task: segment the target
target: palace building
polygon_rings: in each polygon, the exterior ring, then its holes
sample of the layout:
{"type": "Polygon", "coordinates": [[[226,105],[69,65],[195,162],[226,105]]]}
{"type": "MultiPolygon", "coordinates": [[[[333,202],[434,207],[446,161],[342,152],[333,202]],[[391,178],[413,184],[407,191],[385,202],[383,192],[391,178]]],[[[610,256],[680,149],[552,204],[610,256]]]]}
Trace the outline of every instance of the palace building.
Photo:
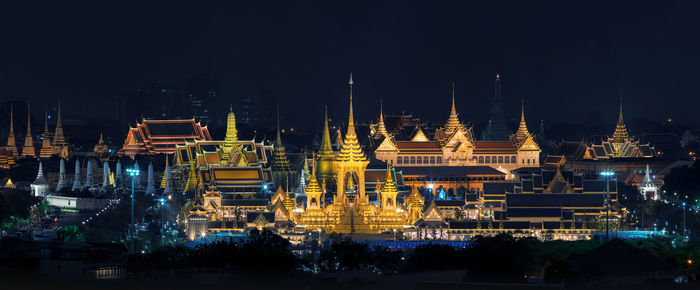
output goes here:
{"type": "Polygon", "coordinates": [[[193,119],[185,120],[144,120],[140,123],[137,123],[135,128],[130,128],[125,139],[123,147],[117,153],[122,156],[128,156],[133,158],[138,155],[174,154],[177,145],[184,145],[188,142],[203,141],[207,141],[212,140],[207,127],[202,125],[193,119]]]}
{"type": "Polygon", "coordinates": [[[471,128],[461,123],[455,108],[455,96],[453,87],[451,112],[444,127],[433,129],[429,135],[418,123],[410,140],[403,140],[386,132],[383,122],[383,112],[380,111],[380,117],[377,132],[384,136],[382,141],[374,151],[376,158],[394,164],[398,167],[425,167],[434,166],[438,167],[451,166],[487,166],[505,172],[522,167],[539,167],[539,159],[540,149],[533,135],[529,133],[525,119],[524,103],[519,127],[516,133],[511,135],[508,140],[500,141],[479,141],[475,139],[471,128]]]}

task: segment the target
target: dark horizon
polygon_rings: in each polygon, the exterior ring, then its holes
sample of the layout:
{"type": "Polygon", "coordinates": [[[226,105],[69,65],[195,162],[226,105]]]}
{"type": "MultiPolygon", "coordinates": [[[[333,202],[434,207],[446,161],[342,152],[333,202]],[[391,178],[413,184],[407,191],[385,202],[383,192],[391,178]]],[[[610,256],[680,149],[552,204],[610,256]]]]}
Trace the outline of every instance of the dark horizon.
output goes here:
{"type": "Polygon", "coordinates": [[[618,100],[623,97],[626,119],[646,118],[660,122],[668,118],[697,125],[693,82],[700,74],[692,68],[698,67],[700,42],[692,36],[698,20],[694,18],[698,9],[687,3],[602,3],[580,7],[570,3],[549,2],[537,4],[516,2],[504,3],[374,3],[348,4],[246,3],[226,6],[190,5],[183,3],[143,3],[139,5],[108,6],[100,3],[46,3],[41,8],[21,3],[6,4],[0,19],[8,43],[1,49],[7,57],[0,67],[0,98],[4,101],[31,101],[41,107],[62,98],[66,114],[83,115],[91,110],[91,100],[106,99],[125,93],[132,93],[149,83],[178,84],[203,73],[218,81],[217,96],[211,110],[236,105],[241,97],[258,94],[262,89],[277,95],[287,119],[295,125],[315,127],[322,116],[322,107],[327,104],[331,118],[347,118],[347,80],[352,71],[355,82],[355,110],[358,121],[376,120],[381,98],[386,114],[411,113],[427,121],[444,122],[449,113],[451,81],[456,81],[457,108],[463,122],[482,123],[487,120],[496,72],[502,75],[506,118],[518,118],[521,97],[525,99],[528,124],[534,131],[539,123],[580,122],[591,109],[599,112],[612,127],[617,116],[618,100]]]}

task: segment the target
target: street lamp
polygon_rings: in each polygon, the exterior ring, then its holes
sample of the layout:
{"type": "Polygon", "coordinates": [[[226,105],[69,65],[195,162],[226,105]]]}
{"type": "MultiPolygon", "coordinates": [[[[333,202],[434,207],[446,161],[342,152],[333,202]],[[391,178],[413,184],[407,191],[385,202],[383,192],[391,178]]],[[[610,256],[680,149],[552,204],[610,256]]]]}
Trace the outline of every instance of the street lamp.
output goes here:
{"type": "Polygon", "coordinates": [[[165,198],[161,197],[159,200],[161,209],[161,243],[163,247],[165,244],[165,233],[164,214],[164,210],[166,201],[165,198]]]}
{"type": "Polygon", "coordinates": [[[610,240],[609,239],[609,212],[610,200],[609,179],[611,178],[615,175],[614,171],[609,170],[605,170],[600,173],[600,175],[604,177],[606,180],[606,241],[610,240]]]}
{"type": "Polygon", "coordinates": [[[132,253],[133,255],[134,249],[134,191],[135,185],[134,183],[135,177],[139,175],[140,171],[136,168],[129,168],[126,170],[132,181],[131,192],[131,219],[129,228],[130,244],[130,253],[132,253]]]}
{"type": "Polygon", "coordinates": [[[683,209],[683,230],[684,228],[683,235],[685,236],[687,235],[686,226],[686,202],[684,202],[682,203],[683,209]]]}

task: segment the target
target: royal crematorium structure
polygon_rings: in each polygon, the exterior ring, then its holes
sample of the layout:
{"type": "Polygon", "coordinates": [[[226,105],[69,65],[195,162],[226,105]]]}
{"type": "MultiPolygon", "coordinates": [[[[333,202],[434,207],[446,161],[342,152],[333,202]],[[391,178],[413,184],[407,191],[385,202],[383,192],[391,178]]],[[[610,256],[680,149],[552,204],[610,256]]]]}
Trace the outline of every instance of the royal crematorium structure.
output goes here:
{"type": "Polygon", "coordinates": [[[312,233],[340,233],[381,239],[382,235],[409,240],[435,239],[452,240],[465,240],[477,235],[492,235],[505,232],[518,236],[529,236],[544,239],[590,239],[592,232],[604,227],[606,219],[614,226],[627,212],[617,202],[617,182],[613,179],[586,179],[583,175],[555,166],[539,167],[539,149],[535,136],[528,131],[523,107],[520,124],[516,132],[505,140],[477,141],[470,128],[459,120],[454,104],[454,92],[451,111],[446,124],[424,130],[419,123],[408,141],[388,131],[381,109],[377,124],[357,125],[353,116],[353,82],[351,77],[349,84],[349,108],[346,131],[333,144],[326,113],[318,149],[293,166],[284,150],[279,133],[274,143],[238,140],[233,110],[229,113],[226,136],[224,141],[197,140],[176,146],[173,172],[179,170],[187,187],[195,192],[195,197],[183,210],[189,239],[231,237],[252,229],[271,229],[295,243],[305,240],[312,233]],[[358,126],[364,126],[362,134],[358,134],[358,126]],[[364,145],[359,140],[374,140],[364,145]]]}

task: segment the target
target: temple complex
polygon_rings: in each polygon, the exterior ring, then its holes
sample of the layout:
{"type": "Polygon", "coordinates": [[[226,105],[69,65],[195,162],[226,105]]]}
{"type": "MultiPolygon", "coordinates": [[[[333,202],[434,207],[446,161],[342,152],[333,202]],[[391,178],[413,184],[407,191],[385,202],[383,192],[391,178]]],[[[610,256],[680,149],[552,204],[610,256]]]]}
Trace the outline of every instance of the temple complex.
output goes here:
{"type": "Polygon", "coordinates": [[[140,123],[137,123],[135,128],[130,128],[126,137],[122,148],[117,153],[122,156],[128,156],[133,158],[137,155],[171,154],[175,152],[176,146],[197,141],[207,141],[212,140],[207,127],[202,125],[193,119],[185,120],[144,120],[140,123]]]}

